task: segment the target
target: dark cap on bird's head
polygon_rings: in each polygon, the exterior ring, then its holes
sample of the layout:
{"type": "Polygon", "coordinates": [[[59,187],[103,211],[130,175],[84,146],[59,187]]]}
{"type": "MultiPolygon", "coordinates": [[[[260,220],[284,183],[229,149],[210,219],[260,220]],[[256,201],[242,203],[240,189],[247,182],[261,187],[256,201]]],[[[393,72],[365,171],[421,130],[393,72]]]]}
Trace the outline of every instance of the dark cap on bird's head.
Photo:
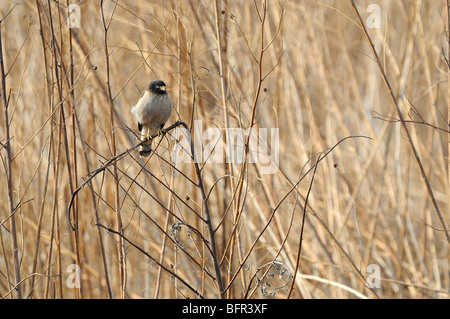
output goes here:
{"type": "Polygon", "coordinates": [[[149,91],[155,94],[167,94],[166,89],[166,85],[163,81],[159,80],[155,80],[151,82],[150,81],[148,88],[149,91]]]}

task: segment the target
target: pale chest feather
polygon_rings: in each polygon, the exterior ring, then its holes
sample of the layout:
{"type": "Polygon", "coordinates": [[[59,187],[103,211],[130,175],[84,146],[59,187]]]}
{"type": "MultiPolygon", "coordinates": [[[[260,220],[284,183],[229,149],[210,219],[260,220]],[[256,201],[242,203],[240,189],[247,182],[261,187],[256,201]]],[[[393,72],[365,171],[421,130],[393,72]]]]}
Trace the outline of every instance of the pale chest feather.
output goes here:
{"type": "Polygon", "coordinates": [[[161,95],[154,95],[146,91],[136,105],[132,108],[131,112],[135,115],[138,121],[144,126],[148,126],[151,130],[158,129],[161,125],[165,124],[170,117],[172,109],[172,103],[170,99],[169,95],[165,94],[161,95]]]}

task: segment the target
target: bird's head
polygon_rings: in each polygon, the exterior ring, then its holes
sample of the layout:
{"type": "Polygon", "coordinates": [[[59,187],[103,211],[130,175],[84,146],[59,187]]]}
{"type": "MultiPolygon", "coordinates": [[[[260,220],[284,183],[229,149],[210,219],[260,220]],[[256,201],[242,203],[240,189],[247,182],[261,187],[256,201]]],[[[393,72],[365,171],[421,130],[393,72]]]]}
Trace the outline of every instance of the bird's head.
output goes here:
{"type": "Polygon", "coordinates": [[[164,82],[160,80],[156,80],[149,83],[148,90],[154,94],[167,94],[166,90],[166,86],[164,82]]]}

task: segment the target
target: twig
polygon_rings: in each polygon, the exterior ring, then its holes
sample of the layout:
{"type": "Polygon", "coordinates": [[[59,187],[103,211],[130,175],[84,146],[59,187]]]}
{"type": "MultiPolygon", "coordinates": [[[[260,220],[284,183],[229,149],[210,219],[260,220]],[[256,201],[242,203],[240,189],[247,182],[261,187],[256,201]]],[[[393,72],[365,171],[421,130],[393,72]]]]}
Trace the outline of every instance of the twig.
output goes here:
{"type": "MultiPolygon", "coordinates": [[[[446,26],[447,26],[446,30],[447,50],[447,54],[450,55],[450,0],[446,0],[446,15],[447,21],[446,26]]],[[[447,73],[447,123],[450,130],[450,84],[449,86],[450,80],[450,65],[448,59],[446,58],[448,68],[447,73]]],[[[450,196],[450,133],[447,140],[448,145],[447,150],[447,186],[449,190],[448,196],[450,196]]],[[[449,232],[446,231],[447,237],[449,232]]]]}
{"type": "MultiPolygon", "coordinates": [[[[258,78],[256,91],[253,102],[252,107],[251,117],[249,125],[249,133],[246,137],[244,151],[244,160],[241,166],[237,188],[237,197],[232,197],[235,198],[234,220],[233,225],[234,225],[232,233],[230,237],[231,241],[230,248],[230,254],[229,259],[231,264],[233,258],[235,241],[240,239],[236,237],[236,230],[238,226],[238,221],[242,212],[245,200],[242,200],[242,209],[241,206],[241,200],[245,178],[244,175],[247,170],[250,139],[253,128],[255,124],[255,118],[257,106],[260,95],[262,84],[264,77],[262,69],[263,57],[265,51],[264,48],[264,27],[266,19],[267,9],[267,4],[264,0],[262,4],[263,8],[263,13],[262,17],[258,10],[256,3],[254,3],[259,17],[260,17],[260,46],[257,71],[258,69],[258,78]]],[[[228,281],[228,287],[230,287],[232,281],[231,276],[231,272],[229,272],[228,281]]],[[[244,263],[240,260],[241,265],[244,263]]],[[[228,296],[230,296],[230,292],[228,292],[228,296]]]]}
{"type": "MultiPolygon", "coordinates": [[[[404,123],[410,123],[428,126],[438,131],[439,131],[450,134],[450,130],[445,129],[424,121],[404,120],[403,121],[404,123]]],[[[386,122],[395,123],[402,122],[402,121],[402,120],[395,118],[391,118],[379,116],[377,116],[373,118],[379,119],[386,122]]]]}
{"type": "Polygon", "coordinates": [[[164,270],[169,273],[174,277],[181,281],[185,286],[193,292],[194,292],[196,296],[201,297],[199,298],[204,299],[204,296],[203,296],[194,288],[181,277],[165,266],[152,256],[141,248],[128,239],[128,238],[121,233],[114,230],[101,224],[96,224],[94,225],[104,229],[111,233],[118,235],[124,240],[137,249],[146,256],[154,262],[160,267],[164,270]]]}
{"type": "Polygon", "coordinates": [[[0,24],[5,20],[8,18],[8,17],[13,11],[16,7],[17,6],[21,4],[21,1],[19,1],[15,3],[11,9],[7,12],[5,16],[0,19],[0,24]]]}
{"type": "MultiPolygon", "coordinates": [[[[113,100],[111,88],[110,55],[108,44],[108,32],[118,5],[118,1],[115,2],[108,24],[106,22],[104,8],[104,0],[100,0],[101,20],[103,24],[104,38],[104,51],[106,63],[106,83],[110,120],[110,135],[112,154],[114,157],[116,154],[116,138],[114,113],[113,100]]],[[[117,248],[119,259],[119,270],[121,286],[121,296],[124,300],[126,297],[127,273],[127,268],[125,247],[122,239],[120,239],[117,248]]],[[[123,232],[123,227],[120,206],[120,199],[118,175],[116,161],[112,162],[113,168],[113,174],[115,194],[115,215],[118,226],[120,232],[123,232]]]]}
{"type": "MultiPolygon", "coordinates": [[[[254,241],[239,267],[234,273],[234,275],[228,284],[225,290],[228,290],[240,271],[261,237],[267,229],[272,221],[275,214],[281,205],[286,199],[297,187],[304,178],[325,158],[340,144],[348,139],[357,138],[364,138],[372,140],[372,138],[365,136],[349,136],[344,138],[339,141],[325,153],[325,155],[320,158],[313,167],[310,168],[296,183],[291,186],[291,188],[280,201],[275,208],[273,208],[271,213],[266,224],[260,232],[257,237],[254,241]]],[[[358,271],[360,275],[364,278],[360,272],[358,271]]],[[[356,267],[354,269],[358,270],[356,267]]],[[[376,295],[374,291],[372,292],[376,295]]]]}
{"type": "Polygon", "coordinates": [[[300,232],[299,242],[297,255],[296,258],[296,262],[293,276],[287,299],[289,299],[293,290],[297,273],[299,267],[299,263],[301,254],[303,239],[304,228],[306,219],[306,208],[307,210],[309,196],[311,192],[314,180],[318,165],[317,164],[321,159],[321,153],[318,158],[311,177],[310,186],[309,186],[303,207],[302,222],[300,232]]]}
{"type": "MultiPolygon", "coordinates": [[[[170,237],[168,233],[148,214],[142,209],[128,193],[126,193],[128,197],[133,203],[140,211],[147,218],[165,235],[164,238],[168,238],[176,245],[176,241],[170,237]]],[[[163,207],[167,212],[168,214],[173,216],[176,218],[194,233],[199,236],[201,240],[207,244],[209,243],[196,228],[190,225],[183,221],[182,221],[167,208],[163,207]]],[[[188,257],[190,259],[198,266],[211,278],[215,281],[215,277],[207,270],[203,267],[195,260],[193,256],[188,253],[182,246],[178,248],[183,251],[188,257]]],[[[118,170],[128,178],[133,179],[124,172],[118,168],[118,170]]],[[[118,185],[124,190],[126,189],[120,184],[118,185]]],[[[143,190],[144,186],[139,185],[143,190]]],[[[153,198],[156,200],[158,199],[153,198]]]]}
{"type": "MultiPolygon", "coordinates": [[[[223,119],[225,127],[225,139],[228,140],[229,117],[228,113],[227,92],[227,85],[225,77],[225,63],[223,53],[224,50],[222,42],[222,30],[220,20],[220,12],[219,5],[220,0],[215,0],[215,28],[217,40],[217,47],[219,63],[219,70],[221,89],[221,102],[223,110],[223,119]]],[[[234,189],[234,182],[233,178],[234,174],[232,161],[224,161],[225,170],[229,178],[225,180],[228,184],[231,191],[234,189]]],[[[221,291],[221,298],[223,299],[226,297],[223,291],[221,291]]],[[[240,202],[235,201],[236,210],[240,202]]],[[[235,198],[233,195],[232,202],[235,198]]],[[[212,227],[210,231],[213,231],[212,227]]]]}
{"type": "MultiPolygon", "coordinates": [[[[392,88],[386,74],[383,66],[380,60],[371,38],[368,33],[363,21],[355,4],[354,0],[350,0],[363,32],[372,52],[374,58],[377,64],[383,79],[392,101],[394,104],[402,126],[407,136],[408,141],[417,163],[422,177],[424,181],[429,196],[433,205],[436,214],[444,232],[448,243],[450,246],[450,234],[446,226],[433,191],[419,155],[403,116],[402,112],[395,96],[392,88]]],[[[447,12],[449,9],[447,5],[447,12]]]]}
{"type": "Polygon", "coordinates": [[[22,298],[20,266],[19,259],[19,253],[16,228],[16,220],[14,214],[14,200],[13,181],[14,179],[12,175],[12,156],[10,132],[10,125],[9,120],[6,84],[6,77],[3,54],[2,33],[2,24],[4,21],[19,3],[16,3],[13,7],[0,21],[0,57],[1,95],[3,104],[5,125],[4,126],[6,142],[5,141],[4,147],[6,151],[6,171],[8,198],[9,207],[11,218],[11,239],[14,262],[15,281],[16,285],[14,288],[17,293],[17,297],[20,299],[22,298]]]}
{"type": "MultiPolygon", "coordinates": [[[[67,212],[68,220],[70,226],[73,231],[77,230],[76,225],[73,225],[71,220],[70,213],[74,200],[78,193],[80,191],[97,175],[102,172],[137,148],[148,141],[144,140],[130,148],[115,156],[107,160],[107,162],[97,169],[91,172],[87,175],[87,179],[73,192],[70,200],[67,212]]],[[[185,124],[182,122],[177,122],[164,130],[164,134],[169,131],[179,126],[185,124]]],[[[155,134],[152,138],[157,137],[159,134],[155,134]]]]}
{"type": "MultiPolygon", "coordinates": [[[[212,224],[211,214],[209,208],[206,191],[203,182],[203,180],[199,166],[195,158],[193,140],[191,137],[191,152],[193,156],[193,162],[196,174],[199,181],[197,187],[200,189],[202,197],[202,202],[204,206],[206,216],[205,220],[210,234],[210,241],[209,250],[212,255],[215,271],[215,275],[218,285],[220,295],[224,298],[223,282],[222,282],[220,266],[217,253],[214,228],[212,224]]],[[[76,225],[74,226],[71,221],[70,212],[75,198],[79,191],[90,181],[97,175],[107,169],[125,156],[144,143],[148,140],[144,140],[123,152],[111,158],[99,168],[88,174],[87,178],[72,194],[67,211],[68,221],[72,230],[76,230],[76,225]]],[[[179,126],[182,126],[191,134],[187,124],[183,122],[178,121],[163,131],[163,136],[169,131],[179,126]]],[[[157,133],[150,138],[154,138],[158,136],[157,133]]]]}

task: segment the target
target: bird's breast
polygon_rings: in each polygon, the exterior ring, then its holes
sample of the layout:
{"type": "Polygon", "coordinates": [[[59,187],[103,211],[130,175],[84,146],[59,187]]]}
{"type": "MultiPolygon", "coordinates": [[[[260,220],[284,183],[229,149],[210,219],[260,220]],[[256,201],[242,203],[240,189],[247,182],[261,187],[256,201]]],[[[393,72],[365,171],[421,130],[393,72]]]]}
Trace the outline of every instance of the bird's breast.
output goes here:
{"type": "Polygon", "coordinates": [[[145,102],[142,109],[142,124],[147,125],[151,131],[158,130],[161,126],[161,125],[165,124],[170,117],[172,109],[172,103],[169,96],[166,94],[162,95],[154,95],[149,97],[145,102]]]}

